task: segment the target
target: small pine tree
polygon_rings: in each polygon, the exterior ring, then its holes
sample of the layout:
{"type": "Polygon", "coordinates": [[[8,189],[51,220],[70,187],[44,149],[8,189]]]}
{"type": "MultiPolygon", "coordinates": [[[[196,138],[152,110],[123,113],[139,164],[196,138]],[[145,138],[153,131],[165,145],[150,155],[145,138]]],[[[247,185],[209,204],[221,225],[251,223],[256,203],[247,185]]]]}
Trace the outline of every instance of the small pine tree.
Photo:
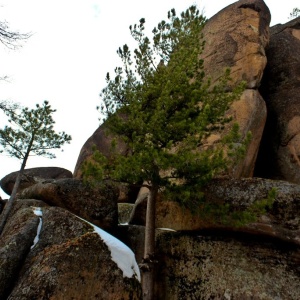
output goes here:
{"type": "Polygon", "coordinates": [[[206,20],[193,5],[178,17],[174,9],[168,12],[168,21],[162,21],[153,30],[153,39],[148,38],[145,34],[145,19],[141,19],[138,25],[130,26],[131,35],[137,43],[137,47],[132,53],[127,45],[119,48],[117,52],[123,63],[123,67],[117,67],[113,79],[108,72],[106,77],[107,85],[101,92],[102,104],[99,110],[105,117],[105,123],[110,132],[122,138],[130,150],[127,156],[118,155],[113,142],[109,158],[98,152],[95,153],[93,162],[86,163],[83,171],[85,180],[111,179],[132,184],[142,184],[150,190],[147,205],[143,270],[143,287],[144,299],[153,299],[155,236],[155,205],[157,195],[160,189],[171,189],[180,181],[180,187],[205,184],[218,172],[224,170],[228,164],[228,156],[224,155],[224,146],[229,144],[238,136],[238,129],[233,131],[230,138],[225,139],[213,148],[204,146],[207,136],[220,129],[231,120],[224,115],[232,102],[240,96],[242,86],[231,92],[225,92],[229,78],[229,71],[226,71],[218,85],[210,86],[210,82],[205,77],[201,55],[204,45],[201,33],[206,20]]]}
{"type": "Polygon", "coordinates": [[[297,18],[299,15],[300,17],[300,9],[298,8],[293,8],[292,12],[290,14],[289,20],[290,18],[291,20],[297,18]]]}
{"type": "Polygon", "coordinates": [[[0,130],[0,144],[9,155],[22,161],[21,167],[16,179],[12,193],[0,217],[0,234],[2,233],[16,196],[27,161],[30,155],[34,155],[43,156],[51,158],[55,158],[54,154],[49,151],[52,149],[57,149],[66,143],[70,143],[72,137],[64,132],[56,133],[53,128],[54,122],[52,115],[56,110],[52,109],[50,105],[46,100],[42,105],[36,104],[36,109],[22,108],[20,112],[16,112],[16,107],[5,110],[6,113],[9,118],[9,122],[13,126],[6,126],[0,130]]]}
{"type": "Polygon", "coordinates": [[[10,113],[14,113],[14,111],[16,111],[19,107],[20,106],[16,103],[11,103],[7,101],[0,101],[0,111],[1,109],[3,113],[7,115],[10,113]]]}

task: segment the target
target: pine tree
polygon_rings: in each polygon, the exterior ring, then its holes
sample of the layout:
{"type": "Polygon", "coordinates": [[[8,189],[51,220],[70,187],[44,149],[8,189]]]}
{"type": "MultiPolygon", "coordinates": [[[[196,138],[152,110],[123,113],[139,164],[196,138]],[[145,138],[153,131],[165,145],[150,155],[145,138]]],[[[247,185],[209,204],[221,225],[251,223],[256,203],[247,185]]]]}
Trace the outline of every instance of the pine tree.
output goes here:
{"type": "Polygon", "coordinates": [[[299,15],[300,17],[300,9],[298,8],[293,8],[292,12],[290,14],[289,20],[290,18],[291,20],[297,18],[299,15]]]}
{"type": "Polygon", "coordinates": [[[42,105],[36,104],[36,109],[22,108],[20,112],[16,112],[16,106],[13,110],[12,107],[5,111],[9,118],[9,123],[13,126],[5,126],[4,129],[0,129],[0,144],[9,155],[22,161],[21,167],[16,179],[12,193],[0,217],[0,234],[2,233],[14,202],[27,161],[30,155],[37,155],[51,158],[55,158],[54,154],[49,151],[52,149],[57,149],[66,143],[70,143],[71,137],[64,132],[56,133],[53,128],[55,123],[51,115],[57,110],[52,109],[50,105],[46,100],[42,105]]]}
{"type": "Polygon", "coordinates": [[[109,158],[96,151],[92,161],[88,162],[84,168],[84,179],[89,180],[109,179],[132,184],[141,184],[149,189],[146,218],[144,259],[142,280],[144,299],[153,299],[154,295],[155,217],[156,197],[160,190],[172,189],[180,184],[180,188],[196,185],[201,186],[213,177],[216,173],[225,169],[228,164],[228,155],[224,155],[224,145],[229,145],[239,134],[236,126],[230,138],[225,139],[213,148],[204,146],[206,138],[215,131],[220,129],[231,120],[224,115],[232,102],[239,97],[242,87],[230,92],[225,92],[229,78],[228,69],[217,85],[211,86],[203,71],[202,51],[205,44],[201,35],[206,20],[193,5],[178,17],[174,9],[168,12],[168,21],[162,21],[152,31],[153,35],[152,40],[145,35],[145,19],[140,19],[139,24],[130,27],[131,34],[138,46],[132,53],[127,45],[119,48],[117,52],[123,63],[123,67],[116,67],[113,79],[108,72],[106,77],[107,85],[101,92],[102,104],[99,109],[104,116],[106,126],[110,132],[124,140],[130,150],[127,156],[118,155],[113,142],[109,158]]]}

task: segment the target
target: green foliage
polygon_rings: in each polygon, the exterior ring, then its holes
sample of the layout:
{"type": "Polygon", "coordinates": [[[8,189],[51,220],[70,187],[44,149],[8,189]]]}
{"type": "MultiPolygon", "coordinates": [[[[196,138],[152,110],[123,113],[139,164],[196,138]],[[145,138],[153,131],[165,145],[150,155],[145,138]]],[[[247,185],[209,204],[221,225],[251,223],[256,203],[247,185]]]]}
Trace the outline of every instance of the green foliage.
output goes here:
{"type": "Polygon", "coordinates": [[[200,185],[208,181],[218,172],[227,168],[229,156],[224,154],[225,146],[231,145],[230,156],[234,157],[238,151],[242,152],[240,147],[242,138],[238,134],[238,126],[234,126],[233,130],[228,137],[212,148],[205,145],[206,138],[214,132],[221,130],[231,119],[225,116],[230,104],[240,96],[244,86],[240,86],[231,92],[226,92],[227,84],[230,79],[230,71],[227,69],[217,85],[211,86],[209,79],[205,78],[201,56],[204,45],[201,33],[206,21],[194,5],[178,16],[173,8],[168,14],[168,20],[160,22],[152,31],[153,35],[152,40],[145,35],[145,19],[141,19],[138,25],[130,26],[131,34],[138,46],[132,53],[127,45],[119,48],[117,52],[124,66],[116,68],[114,78],[108,73],[106,79],[108,84],[101,92],[102,105],[98,108],[104,116],[105,125],[113,134],[122,138],[130,150],[127,156],[119,155],[113,150],[108,158],[96,151],[93,160],[86,164],[83,171],[85,179],[112,179],[124,182],[137,183],[145,181],[151,186],[168,187],[174,187],[178,181],[187,186],[200,185]]]}
{"type": "Polygon", "coordinates": [[[257,216],[259,216],[265,214],[267,211],[272,209],[273,205],[277,195],[277,190],[276,188],[272,188],[268,193],[268,195],[266,199],[264,199],[254,202],[248,209],[249,211],[257,216]]]}
{"type": "Polygon", "coordinates": [[[6,115],[10,113],[14,113],[19,107],[20,106],[16,103],[11,103],[7,101],[0,101],[0,110],[2,110],[2,112],[6,114],[6,115]]]}
{"type": "Polygon", "coordinates": [[[293,8],[292,13],[291,11],[289,19],[293,19],[298,17],[299,15],[300,17],[300,9],[298,8],[293,8]]]}
{"type": "Polygon", "coordinates": [[[23,108],[19,111],[15,109],[9,109],[5,111],[9,119],[10,126],[5,126],[4,129],[0,129],[0,144],[9,155],[23,160],[28,157],[29,153],[40,156],[45,156],[51,158],[55,158],[55,155],[48,150],[52,149],[56,149],[61,147],[65,142],[70,143],[71,137],[65,133],[56,133],[53,128],[55,123],[52,117],[54,111],[46,100],[42,105],[37,104],[35,109],[23,108]]]}

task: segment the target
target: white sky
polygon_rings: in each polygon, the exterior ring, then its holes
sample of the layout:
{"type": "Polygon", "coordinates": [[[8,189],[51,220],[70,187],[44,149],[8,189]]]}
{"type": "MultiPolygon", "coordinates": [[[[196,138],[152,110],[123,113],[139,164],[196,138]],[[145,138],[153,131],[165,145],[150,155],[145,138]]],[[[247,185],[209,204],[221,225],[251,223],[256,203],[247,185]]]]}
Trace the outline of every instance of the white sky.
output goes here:
{"type": "MultiPolygon", "coordinates": [[[[196,3],[208,18],[226,6],[237,1],[223,0],[204,0],[200,1],[188,0],[154,0],[150,1],[142,0],[25,0],[0,0],[0,21],[7,20],[12,29],[34,33],[21,49],[14,51],[10,51],[0,44],[0,76],[9,75],[9,82],[0,81],[0,99],[13,101],[29,107],[47,100],[58,111],[53,115],[58,131],[64,131],[73,137],[71,144],[63,147],[64,152],[57,152],[57,158],[53,160],[34,157],[29,158],[27,168],[47,166],[63,167],[73,172],[81,149],[86,140],[92,135],[99,125],[96,107],[99,103],[99,93],[105,85],[104,79],[107,71],[112,71],[119,63],[116,51],[118,47],[130,42],[129,25],[136,23],[142,17],[146,18],[146,25],[150,30],[160,21],[166,18],[167,11],[174,7],[178,13],[196,3]]],[[[288,17],[294,7],[299,7],[299,0],[284,0],[286,1],[265,0],[272,14],[272,25],[289,21],[288,17]]],[[[0,179],[11,172],[19,170],[20,162],[13,158],[0,154],[0,179]]],[[[0,194],[3,199],[7,197],[1,189],[0,194]]],[[[0,125],[3,126],[3,116],[1,116],[0,125]]]]}

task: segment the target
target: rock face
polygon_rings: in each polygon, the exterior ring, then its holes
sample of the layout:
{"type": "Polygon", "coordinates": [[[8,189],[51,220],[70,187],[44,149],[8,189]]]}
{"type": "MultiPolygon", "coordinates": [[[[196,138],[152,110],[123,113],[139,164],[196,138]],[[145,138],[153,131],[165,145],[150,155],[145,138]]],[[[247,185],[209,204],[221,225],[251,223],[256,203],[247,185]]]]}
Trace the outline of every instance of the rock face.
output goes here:
{"type": "Polygon", "coordinates": [[[296,183],[300,184],[300,82],[300,56],[295,54],[300,52],[300,17],[283,25],[278,25],[271,28],[271,33],[270,44],[267,52],[268,62],[261,89],[261,92],[266,102],[268,110],[268,116],[256,169],[256,176],[290,181],[296,183]]]}
{"type": "MultiPolygon", "coordinates": [[[[74,174],[74,178],[78,178],[78,179],[82,178],[82,167],[84,162],[91,159],[94,149],[94,147],[99,151],[106,156],[109,156],[111,149],[111,145],[112,141],[117,138],[109,134],[108,134],[105,123],[98,127],[98,128],[93,134],[86,142],[83,146],[81,150],[75,167],[74,174]]],[[[117,151],[122,154],[125,154],[128,150],[124,144],[121,139],[117,139],[117,151]]]]}
{"type": "Polygon", "coordinates": [[[156,278],[156,299],[166,300],[183,299],[258,299],[266,300],[275,299],[299,299],[300,287],[299,250],[292,245],[278,243],[274,240],[247,235],[228,236],[223,232],[197,233],[169,233],[159,234],[157,242],[158,260],[156,278]]]}
{"type": "MultiPolygon", "coordinates": [[[[228,91],[242,81],[246,82],[246,89],[239,100],[233,103],[228,113],[239,126],[243,138],[250,130],[252,139],[244,159],[230,169],[226,176],[216,178],[199,192],[194,190],[188,206],[183,207],[173,200],[181,200],[179,193],[167,199],[162,192],[157,199],[156,216],[156,249],[155,300],[192,299],[285,299],[298,300],[300,293],[300,152],[300,83],[300,58],[300,18],[271,28],[271,40],[269,34],[270,13],[263,0],[240,0],[222,10],[208,21],[203,33],[206,45],[203,55],[206,75],[211,77],[213,85],[224,73],[225,68],[231,68],[232,80],[228,87],[228,91]],[[253,174],[267,178],[251,178],[253,174]],[[263,131],[263,141],[258,152],[263,131]],[[265,125],[267,110],[269,119],[265,125]]],[[[147,190],[141,189],[139,193],[131,187],[104,182],[96,188],[82,184],[82,165],[91,158],[94,147],[108,157],[113,136],[108,135],[103,123],[87,141],[81,150],[74,172],[75,180],[69,172],[45,168],[32,169],[23,179],[20,193],[0,240],[0,299],[83,299],[142,299],[138,267],[131,251],[98,228],[94,224],[111,232],[133,250],[138,262],[142,262],[145,237],[145,219],[147,190]],[[119,210],[119,222],[126,224],[137,193],[138,197],[130,216],[129,225],[123,224],[117,227],[119,210]]],[[[16,177],[16,171],[1,180],[1,185],[5,191],[10,193],[16,177]]],[[[230,127],[210,138],[212,147],[228,131],[230,127]]],[[[126,155],[128,150],[120,139],[116,139],[119,153],[126,155]]],[[[0,198],[0,210],[4,203],[0,198]]]]}
{"type": "Polygon", "coordinates": [[[212,82],[218,80],[223,73],[225,69],[229,67],[231,69],[232,85],[245,81],[247,89],[258,89],[267,61],[265,49],[269,41],[269,25],[271,17],[269,9],[262,0],[240,0],[228,6],[209,19],[203,31],[204,39],[206,42],[203,54],[204,64],[206,73],[212,77],[212,82]]]}
{"type": "MultiPolygon", "coordinates": [[[[264,235],[295,243],[300,246],[300,186],[292,183],[257,178],[239,179],[222,178],[213,180],[204,190],[198,192],[199,196],[203,192],[205,201],[199,200],[193,211],[169,199],[164,199],[162,195],[158,199],[156,207],[156,227],[184,231],[194,231],[206,229],[212,230],[216,228],[233,232],[245,232],[260,235],[264,235]],[[263,207],[273,188],[276,191],[273,199],[270,199],[269,207],[263,207]],[[222,210],[218,209],[222,206],[222,210]]],[[[136,205],[133,210],[129,224],[136,225],[145,225],[146,205],[146,197],[145,200],[136,205]]]]}
{"type": "MultiPolygon", "coordinates": [[[[124,266],[120,267],[113,259],[111,250],[101,236],[96,232],[93,226],[64,210],[56,207],[44,207],[37,212],[32,207],[23,205],[27,201],[21,200],[23,208],[19,208],[16,214],[10,219],[0,242],[7,246],[2,246],[0,255],[6,259],[1,259],[1,265],[0,298],[5,300],[8,295],[10,299],[62,299],[62,294],[64,299],[141,299],[141,287],[133,271],[137,266],[135,262],[131,262],[132,252],[124,246],[118,246],[125,251],[119,253],[119,261],[128,261],[132,274],[126,273],[124,266]],[[40,230],[37,228],[41,224],[40,230]]],[[[30,199],[28,204],[32,204],[30,199]]]]}
{"type": "MultiPolygon", "coordinates": [[[[245,177],[252,177],[258,150],[266,119],[266,109],[264,101],[257,90],[259,86],[267,60],[264,48],[268,45],[269,36],[270,11],[263,1],[259,0],[242,0],[236,2],[222,10],[210,19],[208,21],[203,31],[203,37],[206,43],[202,56],[204,60],[204,70],[207,76],[211,76],[213,85],[223,75],[226,68],[230,68],[232,81],[230,82],[230,86],[234,86],[244,81],[246,84],[246,88],[240,100],[234,103],[228,113],[233,117],[233,122],[239,123],[241,136],[245,137],[249,131],[252,133],[252,137],[245,160],[243,160],[228,173],[238,178],[245,177]]],[[[226,130],[217,137],[214,137],[214,142],[226,134],[226,130]]]]}
{"type": "Polygon", "coordinates": [[[61,180],[47,181],[38,183],[22,191],[18,197],[21,199],[29,199],[31,198],[41,200],[52,206],[56,206],[67,209],[71,212],[106,230],[112,230],[118,225],[117,206],[118,190],[112,184],[108,183],[99,184],[98,188],[85,185],[81,180],[73,179],[59,179],[61,180]]]}
{"type": "MultiPolygon", "coordinates": [[[[0,298],[5,300],[12,288],[16,277],[26,258],[37,232],[38,222],[39,224],[39,218],[33,214],[32,208],[28,208],[29,205],[44,205],[39,201],[24,201],[25,208],[21,209],[16,209],[12,212],[14,217],[9,219],[2,234],[0,242],[0,298]]],[[[19,206],[17,202],[15,208],[19,206]]]]}
{"type": "MultiPolygon", "coordinates": [[[[41,167],[37,168],[33,168],[25,169],[24,173],[22,177],[20,185],[19,190],[20,191],[43,180],[49,179],[72,178],[72,173],[64,168],[54,167],[41,167]]],[[[9,174],[1,179],[1,187],[5,193],[9,195],[11,194],[16,178],[18,174],[18,171],[9,174]]]]}

